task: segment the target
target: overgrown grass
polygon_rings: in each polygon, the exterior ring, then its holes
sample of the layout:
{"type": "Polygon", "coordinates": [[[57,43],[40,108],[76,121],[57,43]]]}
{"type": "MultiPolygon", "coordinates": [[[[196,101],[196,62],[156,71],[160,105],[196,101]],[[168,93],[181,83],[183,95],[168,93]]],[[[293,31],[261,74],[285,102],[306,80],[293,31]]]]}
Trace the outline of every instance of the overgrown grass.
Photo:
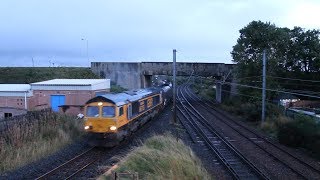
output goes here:
{"type": "Polygon", "coordinates": [[[277,116],[279,117],[271,118],[266,118],[266,121],[260,124],[259,122],[257,125],[257,127],[268,134],[275,139],[279,137],[278,136],[279,128],[283,125],[290,121],[290,119],[282,115],[277,116]]]}
{"type": "Polygon", "coordinates": [[[309,117],[301,115],[300,115],[295,119],[287,122],[281,125],[279,129],[278,136],[279,142],[286,145],[294,147],[302,147],[307,149],[313,153],[319,160],[320,158],[320,154],[319,150],[320,146],[320,124],[318,123],[313,119],[309,117]]]}
{"type": "MultiPolygon", "coordinates": [[[[169,135],[163,136],[155,136],[147,140],[143,146],[136,149],[132,152],[120,162],[119,167],[115,171],[119,173],[138,173],[140,179],[212,179],[203,167],[200,162],[189,148],[182,143],[181,140],[178,141],[173,137],[169,135]]],[[[110,179],[110,176],[105,176],[101,179],[110,179]]]]}
{"type": "Polygon", "coordinates": [[[240,97],[235,97],[228,99],[224,100],[221,105],[220,107],[224,110],[231,113],[236,116],[254,126],[258,129],[263,131],[268,134],[272,137],[276,139],[279,129],[280,126],[289,121],[291,120],[284,115],[284,110],[283,108],[273,104],[269,103],[266,104],[266,121],[262,123],[261,122],[261,113],[262,109],[261,102],[259,101],[252,101],[250,102],[246,101],[246,102],[242,101],[240,97]]]}
{"type": "Polygon", "coordinates": [[[57,78],[80,79],[91,79],[98,78],[98,76],[93,73],[90,69],[91,68],[75,67],[0,67],[0,83],[12,83],[10,84],[18,83],[16,84],[25,83],[31,83],[41,81],[49,80],[57,78]]]}
{"type": "Polygon", "coordinates": [[[215,100],[215,90],[213,86],[213,84],[211,80],[201,79],[200,80],[198,78],[197,83],[192,84],[192,88],[195,93],[205,99],[213,101],[215,100]],[[199,84],[198,80],[199,81],[201,82],[199,84]]]}
{"type": "Polygon", "coordinates": [[[51,154],[72,141],[80,137],[83,133],[81,126],[82,126],[82,120],[77,120],[68,116],[56,114],[50,111],[46,111],[34,116],[29,116],[23,120],[17,121],[7,122],[8,128],[1,132],[0,143],[0,172],[11,170],[29,163],[51,154]]]}

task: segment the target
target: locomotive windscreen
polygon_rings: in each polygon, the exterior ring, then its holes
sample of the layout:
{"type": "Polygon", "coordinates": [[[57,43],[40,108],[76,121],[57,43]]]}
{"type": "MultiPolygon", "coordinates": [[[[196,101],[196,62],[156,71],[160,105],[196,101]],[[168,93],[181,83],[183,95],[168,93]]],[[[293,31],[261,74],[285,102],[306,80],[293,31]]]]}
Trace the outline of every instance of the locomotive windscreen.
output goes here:
{"type": "Polygon", "coordinates": [[[115,107],[113,106],[103,106],[102,109],[102,116],[105,117],[114,117],[115,115],[115,107]]]}
{"type": "Polygon", "coordinates": [[[95,106],[89,106],[87,107],[86,116],[91,117],[98,117],[99,115],[99,107],[95,106]]]}

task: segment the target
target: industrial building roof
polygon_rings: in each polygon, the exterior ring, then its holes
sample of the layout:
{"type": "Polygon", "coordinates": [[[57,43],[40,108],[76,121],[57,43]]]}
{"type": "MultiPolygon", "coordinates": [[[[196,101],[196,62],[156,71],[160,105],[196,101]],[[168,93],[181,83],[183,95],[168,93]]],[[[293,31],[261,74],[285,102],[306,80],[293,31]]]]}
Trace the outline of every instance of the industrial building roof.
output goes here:
{"type": "Polygon", "coordinates": [[[32,87],[28,84],[0,84],[0,92],[26,92],[30,90],[31,88],[32,87]]]}
{"type": "Polygon", "coordinates": [[[0,95],[1,97],[6,96],[12,96],[23,97],[27,96],[28,97],[32,96],[32,92],[31,87],[29,84],[0,84],[0,95]]]}
{"type": "Polygon", "coordinates": [[[42,81],[43,82],[30,83],[33,85],[42,85],[46,86],[50,85],[55,86],[60,85],[64,85],[73,86],[71,85],[80,86],[88,86],[105,82],[107,80],[105,79],[52,79],[54,80],[42,81]]]}
{"type": "Polygon", "coordinates": [[[31,86],[32,90],[103,90],[110,89],[110,79],[52,79],[54,80],[43,81],[41,82],[31,83],[31,86]]]}

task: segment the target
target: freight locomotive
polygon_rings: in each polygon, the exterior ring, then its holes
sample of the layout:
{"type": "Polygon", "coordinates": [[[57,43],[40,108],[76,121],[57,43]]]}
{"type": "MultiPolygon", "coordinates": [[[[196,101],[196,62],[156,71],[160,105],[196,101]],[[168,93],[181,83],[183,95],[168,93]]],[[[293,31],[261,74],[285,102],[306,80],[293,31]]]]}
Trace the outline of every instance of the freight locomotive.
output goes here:
{"type": "Polygon", "coordinates": [[[132,91],[127,91],[122,93],[101,95],[87,101],[85,108],[85,119],[84,128],[89,137],[89,144],[93,146],[98,146],[111,147],[117,145],[122,140],[136,130],[162,110],[171,98],[172,96],[172,90],[171,85],[163,85],[165,86],[154,88],[156,87],[143,89],[132,91]]]}

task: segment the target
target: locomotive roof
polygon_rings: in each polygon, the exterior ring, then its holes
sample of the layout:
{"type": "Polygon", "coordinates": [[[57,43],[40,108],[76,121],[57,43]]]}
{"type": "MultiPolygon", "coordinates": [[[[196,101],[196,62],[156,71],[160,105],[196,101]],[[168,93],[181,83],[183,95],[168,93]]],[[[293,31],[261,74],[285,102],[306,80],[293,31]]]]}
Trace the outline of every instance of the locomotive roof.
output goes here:
{"type": "Polygon", "coordinates": [[[106,94],[98,96],[88,101],[87,103],[96,102],[100,100],[104,100],[104,101],[112,103],[117,105],[118,106],[124,105],[125,104],[129,102],[133,102],[148,96],[154,94],[158,93],[162,90],[158,88],[149,88],[147,89],[143,89],[131,91],[126,91],[122,93],[112,94],[106,94]]]}

